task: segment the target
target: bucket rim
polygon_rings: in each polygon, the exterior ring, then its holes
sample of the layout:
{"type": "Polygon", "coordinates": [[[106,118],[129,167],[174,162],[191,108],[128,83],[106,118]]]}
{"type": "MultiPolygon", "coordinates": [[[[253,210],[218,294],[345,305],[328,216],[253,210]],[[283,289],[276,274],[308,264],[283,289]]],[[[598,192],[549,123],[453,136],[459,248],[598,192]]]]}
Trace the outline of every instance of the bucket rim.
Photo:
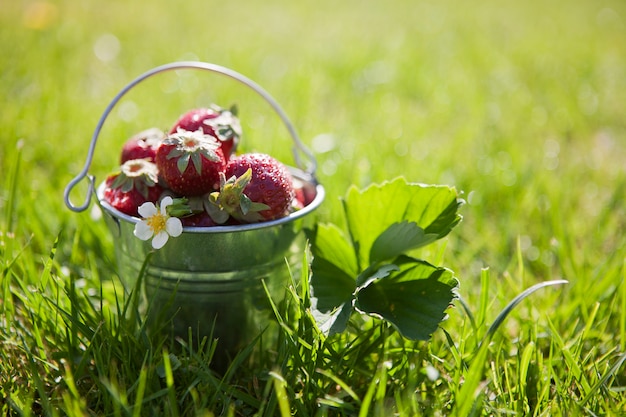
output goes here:
{"type": "MultiPolygon", "coordinates": [[[[308,176],[302,171],[292,167],[288,167],[295,178],[306,183],[310,186],[314,186],[316,193],[314,199],[303,208],[293,212],[286,216],[278,219],[268,221],[238,225],[214,226],[203,227],[191,226],[187,226],[183,227],[183,233],[212,234],[216,234],[242,232],[270,228],[293,222],[304,217],[312,212],[320,206],[325,197],[325,188],[320,184],[313,181],[308,181],[303,177],[308,176]]],[[[106,181],[102,181],[98,187],[96,193],[98,204],[103,210],[116,219],[124,221],[135,225],[143,219],[133,216],[123,213],[112,206],[104,199],[104,189],[106,185],[106,181]]]]}

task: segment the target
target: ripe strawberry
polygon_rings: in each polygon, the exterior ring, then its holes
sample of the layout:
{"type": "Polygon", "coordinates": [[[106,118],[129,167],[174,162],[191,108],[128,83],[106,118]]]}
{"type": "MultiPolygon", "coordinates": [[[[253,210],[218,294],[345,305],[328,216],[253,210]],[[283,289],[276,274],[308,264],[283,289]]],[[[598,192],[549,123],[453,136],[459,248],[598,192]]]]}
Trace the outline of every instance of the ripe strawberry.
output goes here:
{"type": "Polygon", "coordinates": [[[105,189],[103,195],[104,198],[111,206],[124,213],[133,216],[138,216],[138,207],[145,202],[157,202],[164,190],[158,183],[158,177],[157,168],[155,164],[144,159],[128,160],[121,165],[120,172],[110,175],[105,181],[105,189]]]}
{"type": "Polygon", "coordinates": [[[205,194],[219,188],[219,173],[224,170],[226,162],[223,152],[218,142],[214,137],[204,134],[201,130],[191,131],[179,130],[175,133],[170,135],[162,142],[157,151],[155,159],[159,173],[169,188],[175,192],[185,196],[193,196],[205,194]]]}
{"type": "Polygon", "coordinates": [[[277,219],[286,216],[290,211],[295,195],[292,176],[284,165],[269,155],[257,153],[243,154],[231,159],[221,177],[220,191],[211,193],[207,210],[216,222],[223,223],[230,216],[244,222],[253,222],[277,219]]]}
{"type": "Polygon", "coordinates": [[[180,129],[191,131],[195,131],[201,129],[205,134],[213,136],[219,140],[224,154],[227,159],[234,153],[241,137],[241,128],[239,120],[237,117],[237,109],[235,105],[228,109],[224,109],[214,104],[207,108],[200,108],[191,110],[181,115],[176,123],[170,130],[170,134],[175,133],[180,129]]]}
{"type": "Polygon", "coordinates": [[[294,178],[294,182],[295,198],[293,204],[296,209],[300,209],[305,207],[311,203],[315,199],[316,195],[315,188],[306,185],[304,182],[294,178]]]}
{"type": "Polygon", "coordinates": [[[305,196],[303,188],[300,186],[294,188],[295,196],[294,201],[293,199],[292,205],[295,210],[299,210],[305,207],[305,196]]]}
{"type": "Polygon", "coordinates": [[[201,213],[194,214],[190,216],[182,217],[180,219],[184,227],[210,227],[218,225],[206,212],[199,212],[201,213]]]}
{"type": "Polygon", "coordinates": [[[166,137],[164,132],[157,128],[152,128],[138,133],[127,140],[123,146],[120,159],[122,164],[128,160],[139,159],[147,159],[152,162],[154,162],[157,149],[162,141],[166,137]]]}

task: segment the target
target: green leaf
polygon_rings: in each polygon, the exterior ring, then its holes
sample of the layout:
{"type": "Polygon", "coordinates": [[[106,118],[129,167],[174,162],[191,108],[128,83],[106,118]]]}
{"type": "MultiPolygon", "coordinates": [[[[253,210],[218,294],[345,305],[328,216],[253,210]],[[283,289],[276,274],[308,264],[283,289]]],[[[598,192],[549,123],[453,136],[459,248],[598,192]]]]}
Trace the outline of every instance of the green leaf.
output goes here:
{"type": "Polygon", "coordinates": [[[401,256],[394,263],[399,268],[382,278],[368,281],[369,285],[359,288],[356,293],[355,308],[359,311],[369,315],[381,318],[391,323],[404,337],[414,340],[428,340],[439,324],[445,317],[445,312],[455,297],[454,292],[457,285],[457,281],[452,272],[446,268],[436,267],[422,260],[401,256]]]}
{"type": "MultiPolygon", "coordinates": [[[[317,309],[315,304],[312,305],[311,312],[316,322],[318,329],[326,336],[343,332],[346,328],[353,311],[353,307],[352,302],[346,302],[333,311],[329,312],[323,312],[317,309]]],[[[317,301],[315,298],[311,301],[317,301]]]]}
{"type": "MultiPolygon", "coordinates": [[[[361,265],[370,265],[370,254],[375,254],[375,258],[381,258],[381,248],[382,244],[378,244],[376,249],[372,250],[375,240],[394,224],[405,221],[414,223],[424,231],[423,244],[445,237],[462,218],[457,212],[460,203],[456,191],[453,187],[437,185],[426,185],[414,183],[409,183],[403,178],[398,178],[394,180],[360,190],[353,186],[349,189],[344,201],[344,209],[349,230],[355,245],[358,249],[358,258],[361,265]]],[[[392,236],[390,231],[383,239],[389,241],[392,236]]]]}
{"type": "Polygon", "coordinates": [[[357,277],[357,287],[364,287],[370,284],[372,281],[384,278],[390,275],[392,271],[396,271],[399,270],[398,266],[394,264],[387,264],[377,268],[373,268],[371,267],[367,269],[357,277]]]}
{"type": "Polygon", "coordinates": [[[316,308],[322,312],[332,311],[343,304],[352,300],[356,285],[356,278],[358,272],[355,254],[350,242],[339,228],[331,224],[320,224],[313,230],[307,232],[310,240],[313,258],[311,266],[312,271],[311,282],[311,294],[316,300],[316,308]]]}
{"type": "Polygon", "coordinates": [[[414,249],[432,242],[437,239],[432,235],[426,235],[423,229],[414,222],[409,222],[405,220],[399,223],[395,223],[388,227],[374,242],[371,248],[369,257],[372,264],[383,261],[393,259],[409,250],[414,249]]]}

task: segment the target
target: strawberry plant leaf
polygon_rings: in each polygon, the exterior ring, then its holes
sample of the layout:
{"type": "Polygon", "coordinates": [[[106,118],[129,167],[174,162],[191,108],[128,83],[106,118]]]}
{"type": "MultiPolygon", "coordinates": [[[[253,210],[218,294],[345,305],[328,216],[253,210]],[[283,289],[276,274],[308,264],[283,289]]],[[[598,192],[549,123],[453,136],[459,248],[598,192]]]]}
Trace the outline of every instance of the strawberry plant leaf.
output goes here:
{"type": "Polygon", "coordinates": [[[343,332],[346,328],[353,310],[352,301],[346,302],[333,311],[329,312],[322,312],[316,308],[315,301],[317,301],[314,297],[312,300],[312,315],[316,322],[318,329],[327,336],[330,335],[343,332]]]}
{"type": "Polygon", "coordinates": [[[369,256],[370,262],[373,264],[383,261],[393,259],[409,250],[428,244],[436,240],[436,236],[432,234],[426,235],[423,229],[414,222],[405,221],[392,224],[382,233],[375,240],[372,245],[369,256]]]}
{"type": "Polygon", "coordinates": [[[316,298],[316,308],[322,312],[332,311],[353,298],[353,293],[356,287],[356,278],[358,271],[354,249],[341,230],[334,225],[319,224],[313,231],[308,231],[313,258],[311,266],[312,271],[311,282],[312,297],[316,298]]]}
{"type": "Polygon", "coordinates": [[[357,287],[364,287],[370,284],[372,281],[384,278],[390,275],[393,270],[398,270],[398,266],[394,264],[388,264],[378,268],[373,268],[371,267],[367,269],[357,277],[357,287]],[[371,271],[375,270],[375,272],[371,271]]]}
{"type": "Polygon", "coordinates": [[[311,277],[311,284],[312,292],[311,297],[317,300],[316,308],[322,312],[329,312],[340,306],[344,303],[352,299],[355,288],[355,283],[354,278],[346,274],[335,265],[324,259],[318,258],[312,266],[317,269],[316,274],[311,277]]]}
{"type": "Polygon", "coordinates": [[[428,340],[441,321],[445,319],[447,309],[455,298],[454,291],[458,283],[452,272],[446,268],[436,267],[422,260],[402,256],[394,263],[399,267],[383,278],[368,281],[368,285],[359,288],[355,295],[355,308],[362,313],[381,318],[392,324],[404,337],[414,340],[428,340]]]}
{"type": "Polygon", "coordinates": [[[427,340],[445,317],[446,311],[454,299],[458,282],[452,271],[409,256],[410,251],[431,243],[447,235],[462,220],[457,211],[461,203],[454,187],[408,183],[403,177],[361,190],[351,186],[342,202],[348,231],[346,233],[334,225],[319,225],[307,232],[311,245],[311,309],[320,330],[326,333],[335,333],[345,330],[353,311],[386,320],[405,337],[414,340],[427,340]]]}
{"type": "MultiPolygon", "coordinates": [[[[380,184],[374,184],[363,190],[354,187],[350,188],[344,200],[344,209],[348,226],[354,245],[358,251],[358,259],[360,264],[365,265],[371,264],[370,253],[375,240],[393,224],[404,221],[413,222],[425,231],[425,239],[432,241],[446,236],[462,218],[456,211],[460,204],[455,188],[447,186],[408,183],[405,178],[400,178],[380,184]]],[[[379,257],[380,244],[374,252],[375,257],[379,257]]]]}

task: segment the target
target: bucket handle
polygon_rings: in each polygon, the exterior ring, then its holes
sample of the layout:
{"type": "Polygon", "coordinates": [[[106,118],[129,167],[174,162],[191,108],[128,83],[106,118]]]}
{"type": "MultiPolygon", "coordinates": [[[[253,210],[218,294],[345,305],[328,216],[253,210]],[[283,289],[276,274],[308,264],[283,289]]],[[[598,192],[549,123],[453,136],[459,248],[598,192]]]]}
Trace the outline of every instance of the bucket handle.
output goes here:
{"type": "Polygon", "coordinates": [[[252,80],[233,70],[216,64],[192,61],[183,61],[166,64],[152,69],[139,76],[122,89],[113,99],[106,108],[97,124],[91,140],[85,164],[80,173],[69,182],[64,192],[64,200],[67,207],[72,211],[81,212],[88,208],[91,196],[95,190],[95,177],[88,172],[93,159],[97,140],[105,120],[119,100],[132,88],[144,80],[156,74],[167,71],[181,69],[197,69],[206,70],[224,75],[242,83],[252,89],[267,101],[280,118],[286,127],[294,142],[293,153],[296,164],[315,180],[315,174],[317,163],[313,153],[303,144],[290,120],[275,99],[265,90],[252,80]],[[87,176],[89,182],[87,195],[82,205],[75,205],[71,202],[70,195],[73,188],[87,176]],[[305,170],[302,166],[301,154],[306,157],[308,164],[305,170]]]}

